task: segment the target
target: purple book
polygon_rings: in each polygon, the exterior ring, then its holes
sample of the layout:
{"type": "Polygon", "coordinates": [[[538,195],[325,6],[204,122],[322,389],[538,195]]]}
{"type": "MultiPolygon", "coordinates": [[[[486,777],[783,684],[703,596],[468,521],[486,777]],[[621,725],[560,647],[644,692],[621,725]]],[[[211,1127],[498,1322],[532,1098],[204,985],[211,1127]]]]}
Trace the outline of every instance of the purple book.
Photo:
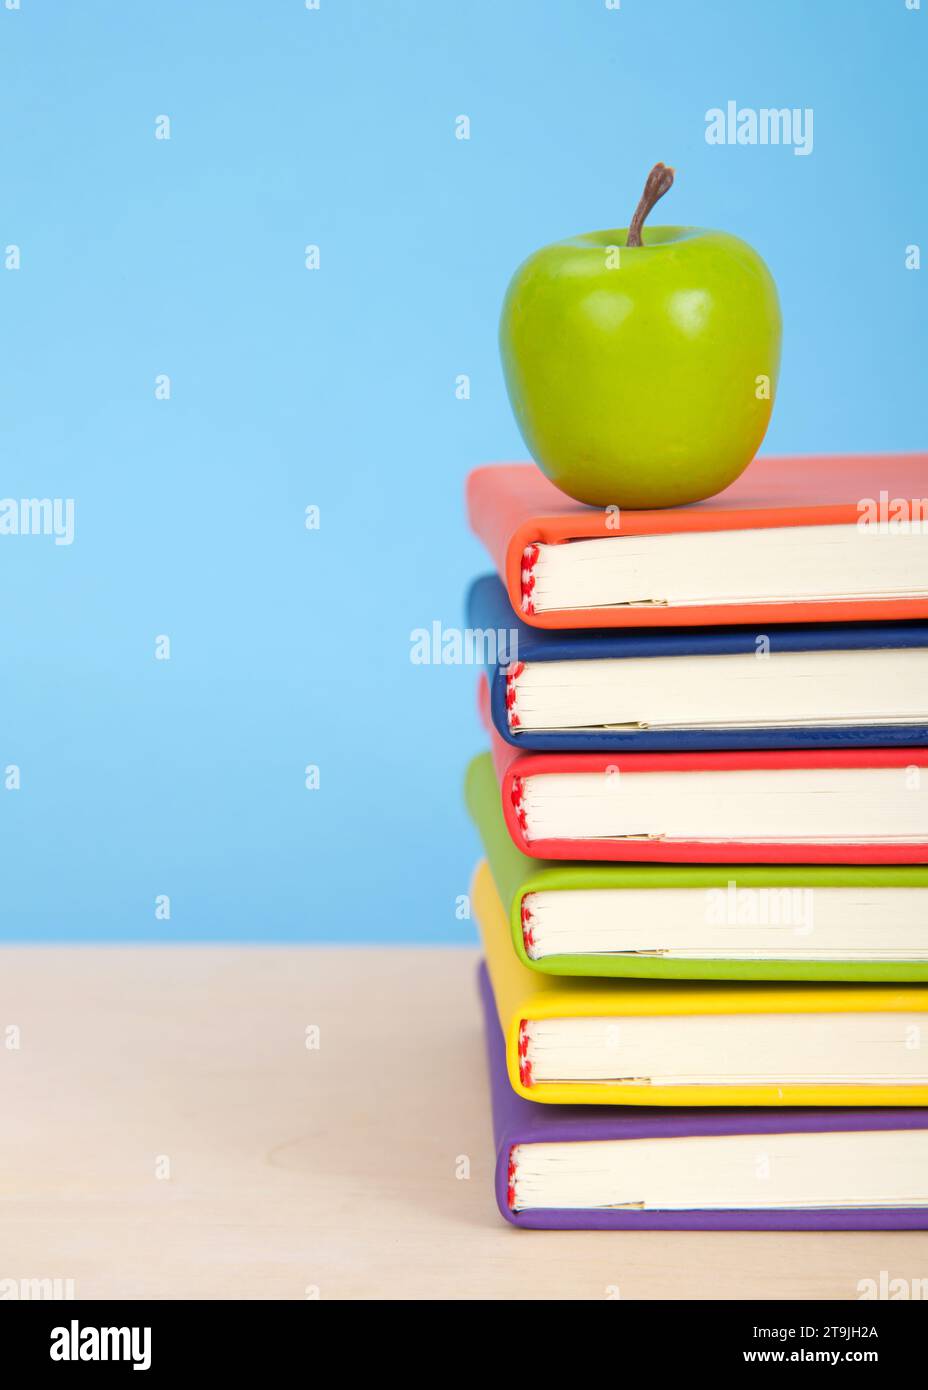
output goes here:
{"type": "MultiPolygon", "coordinates": [[[[803,1109],[799,1110],[697,1109],[543,1105],[530,1102],[513,1092],[506,1071],[504,1040],[486,967],[480,964],[479,980],[488,1049],[494,1133],[497,1153],[495,1186],[498,1205],[503,1216],[517,1226],[545,1229],[887,1230],[928,1228],[928,1182],[925,1177],[928,1137],[915,1139],[912,1132],[928,1131],[928,1109],[803,1109]],[[897,1184],[893,1205],[752,1208],[664,1209],[575,1204],[583,1190],[574,1171],[566,1181],[575,1199],[570,1206],[548,1204],[553,1191],[563,1191],[566,1162],[516,1146],[632,1140],[755,1135],[759,1140],[757,1158],[762,1164],[766,1148],[774,1151],[774,1167],[787,1169],[798,1157],[793,1136],[813,1134],[886,1134],[886,1140],[866,1177],[897,1184]],[[924,1188],[926,1206],[900,1205],[898,1168],[914,1169],[920,1195],[924,1188]],[[546,1204],[519,1206],[533,1199],[546,1204]]],[[[577,1164],[585,1173],[584,1181],[602,1189],[601,1165],[577,1164]]]]}

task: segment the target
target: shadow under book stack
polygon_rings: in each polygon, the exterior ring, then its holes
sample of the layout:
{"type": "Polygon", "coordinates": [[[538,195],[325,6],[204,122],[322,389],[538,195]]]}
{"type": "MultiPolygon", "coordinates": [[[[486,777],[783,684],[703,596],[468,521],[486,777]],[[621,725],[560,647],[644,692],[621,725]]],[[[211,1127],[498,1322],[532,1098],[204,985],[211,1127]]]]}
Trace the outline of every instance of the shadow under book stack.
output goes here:
{"type": "Polygon", "coordinates": [[[883,1229],[928,1227],[928,502],[928,455],[759,460],[724,494],[688,507],[643,513],[584,507],[561,494],[529,463],[477,468],[467,482],[468,515],[497,569],[471,586],[466,621],[487,655],[479,702],[492,747],[469,765],[465,798],[485,848],[471,890],[485,955],[479,975],[489,1057],[499,1210],[517,1226],[559,1228],[883,1229]]]}

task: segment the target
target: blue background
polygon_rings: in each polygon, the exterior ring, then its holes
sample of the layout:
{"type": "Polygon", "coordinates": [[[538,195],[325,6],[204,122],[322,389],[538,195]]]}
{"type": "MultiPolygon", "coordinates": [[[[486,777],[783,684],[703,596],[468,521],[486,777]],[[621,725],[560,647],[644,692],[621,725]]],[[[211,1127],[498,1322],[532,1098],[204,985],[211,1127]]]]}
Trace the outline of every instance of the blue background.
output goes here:
{"type": "Polygon", "coordinates": [[[473,928],[454,915],[478,849],[459,800],[463,764],[482,741],[474,711],[474,669],[410,664],[411,629],[460,625],[465,585],[488,564],[463,522],[462,483],[474,463],[524,454],[505,396],[496,349],[497,311],[511,270],[535,247],[568,234],[627,223],[649,166],[660,157],[679,171],[664,220],[726,227],[763,253],[780,286],[785,322],[784,367],[767,453],[924,448],[925,274],[904,269],[905,245],[926,239],[924,79],[928,14],[897,0],[626,0],[613,12],[600,0],[323,0],[317,13],[298,0],[131,3],[22,0],[19,12],[0,7],[0,246],[20,245],[22,269],[0,272],[2,331],[0,497],[75,497],[76,541],[68,548],[41,537],[0,537],[0,764],[22,767],[22,790],[0,792],[0,910],[5,938],[467,941],[473,928]],[[705,112],[732,99],[743,106],[814,107],[814,151],[706,145],[705,112]],[[171,895],[172,921],[155,921],[155,895],[171,895]],[[321,270],[304,269],[305,244],[321,246],[321,270]],[[171,661],[154,660],[156,635],[171,636],[171,661]],[[171,375],[172,399],[155,400],[156,374],[171,375]],[[306,764],[320,765],[320,790],[304,790],[306,764]],[[306,505],[321,507],[321,530],[304,529],[306,505]],[[457,374],[470,374],[471,400],[454,398],[457,374]],[[153,138],[160,114],[172,118],[171,141],[153,138]],[[459,114],[473,123],[469,142],[453,135],[459,114]]]}

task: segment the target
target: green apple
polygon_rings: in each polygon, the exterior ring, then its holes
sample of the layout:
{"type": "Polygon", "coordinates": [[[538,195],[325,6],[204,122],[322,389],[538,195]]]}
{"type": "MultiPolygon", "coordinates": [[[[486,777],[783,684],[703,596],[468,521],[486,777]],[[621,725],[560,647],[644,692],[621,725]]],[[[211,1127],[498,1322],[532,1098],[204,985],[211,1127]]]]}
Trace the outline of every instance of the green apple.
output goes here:
{"type": "Polygon", "coordinates": [[[525,442],[540,467],[561,490],[584,503],[657,509],[705,498],[723,489],[747,467],[764,438],[774,402],[780,356],[781,318],[775,282],[761,257],[745,242],[725,232],[686,227],[641,228],[646,215],[673,182],[673,171],[660,163],[652,170],[630,227],[586,234],[542,248],[520,266],[509,285],[502,312],[499,340],[508,393],[525,442]]]}

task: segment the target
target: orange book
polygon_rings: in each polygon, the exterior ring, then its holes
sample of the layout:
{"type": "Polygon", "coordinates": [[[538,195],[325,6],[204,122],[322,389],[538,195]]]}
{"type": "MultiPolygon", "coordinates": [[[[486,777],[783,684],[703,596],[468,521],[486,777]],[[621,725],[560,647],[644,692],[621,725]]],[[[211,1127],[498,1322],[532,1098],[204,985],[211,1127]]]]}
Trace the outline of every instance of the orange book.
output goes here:
{"type": "Polygon", "coordinates": [[[469,522],[492,556],[514,609],[525,622],[544,628],[678,627],[713,625],[899,620],[928,618],[928,453],[756,459],[739,479],[715,498],[665,511],[594,508],[571,500],[548,481],[534,464],[494,464],[475,469],[467,480],[469,522]]]}

